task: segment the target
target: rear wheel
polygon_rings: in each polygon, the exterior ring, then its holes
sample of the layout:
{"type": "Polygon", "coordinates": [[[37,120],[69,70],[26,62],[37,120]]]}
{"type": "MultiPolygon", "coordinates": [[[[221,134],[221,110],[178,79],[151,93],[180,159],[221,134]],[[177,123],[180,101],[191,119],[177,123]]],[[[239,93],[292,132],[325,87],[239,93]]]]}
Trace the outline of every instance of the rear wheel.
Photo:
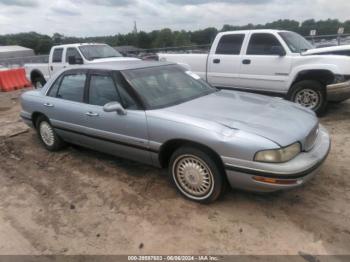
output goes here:
{"type": "Polygon", "coordinates": [[[218,165],[208,153],[192,147],[182,147],[175,151],[170,160],[170,164],[169,171],[171,179],[181,194],[191,200],[202,203],[210,203],[218,199],[223,192],[224,192],[226,180],[224,179],[224,175],[218,165]]]}
{"type": "Polygon", "coordinates": [[[46,80],[41,76],[34,78],[34,81],[33,79],[32,83],[35,89],[41,88],[46,84],[46,80]]]}
{"type": "Polygon", "coordinates": [[[39,116],[36,122],[36,127],[38,134],[39,138],[47,150],[52,151],[57,151],[64,147],[65,145],[64,141],[57,135],[47,118],[43,116],[39,116]]]}
{"type": "Polygon", "coordinates": [[[323,85],[317,81],[311,80],[304,80],[294,84],[291,89],[288,99],[294,102],[312,110],[318,114],[318,115],[322,115],[324,113],[327,104],[326,91],[323,85]]]}

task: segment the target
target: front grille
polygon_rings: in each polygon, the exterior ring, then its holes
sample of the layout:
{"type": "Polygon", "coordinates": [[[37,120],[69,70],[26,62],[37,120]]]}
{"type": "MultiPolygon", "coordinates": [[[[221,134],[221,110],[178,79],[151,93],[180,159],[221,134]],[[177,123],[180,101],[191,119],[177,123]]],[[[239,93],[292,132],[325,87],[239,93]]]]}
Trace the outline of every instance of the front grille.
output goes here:
{"type": "Polygon", "coordinates": [[[319,131],[319,125],[317,124],[310,132],[307,136],[305,140],[304,147],[306,151],[308,151],[312,149],[314,145],[318,135],[319,131]]]}

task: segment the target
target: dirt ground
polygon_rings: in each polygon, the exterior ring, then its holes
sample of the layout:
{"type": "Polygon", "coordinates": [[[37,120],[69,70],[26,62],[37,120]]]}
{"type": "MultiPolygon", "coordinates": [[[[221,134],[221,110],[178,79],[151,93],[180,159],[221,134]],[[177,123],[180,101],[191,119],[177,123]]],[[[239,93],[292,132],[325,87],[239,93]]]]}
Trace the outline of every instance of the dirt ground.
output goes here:
{"type": "Polygon", "coordinates": [[[58,153],[49,153],[42,147],[33,130],[28,130],[19,118],[19,91],[10,93],[0,93],[0,254],[350,254],[350,101],[336,105],[330,105],[328,115],[320,120],[330,131],[332,138],[332,150],[320,173],[309,183],[302,188],[286,192],[261,195],[231,190],[222,200],[211,205],[201,205],[186,200],[179,195],[167,179],[166,171],[98,153],[78,147],[71,147],[58,153]]]}

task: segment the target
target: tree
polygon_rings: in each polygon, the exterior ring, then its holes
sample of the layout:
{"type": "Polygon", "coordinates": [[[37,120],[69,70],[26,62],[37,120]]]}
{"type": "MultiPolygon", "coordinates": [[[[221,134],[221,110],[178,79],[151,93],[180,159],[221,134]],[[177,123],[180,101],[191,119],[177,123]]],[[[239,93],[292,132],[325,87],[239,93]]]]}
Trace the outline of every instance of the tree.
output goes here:
{"type": "Polygon", "coordinates": [[[174,46],[174,36],[171,30],[172,29],[167,28],[160,30],[156,38],[153,43],[153,47],[155,48],[166,47],[170,47],[174,46]]]}

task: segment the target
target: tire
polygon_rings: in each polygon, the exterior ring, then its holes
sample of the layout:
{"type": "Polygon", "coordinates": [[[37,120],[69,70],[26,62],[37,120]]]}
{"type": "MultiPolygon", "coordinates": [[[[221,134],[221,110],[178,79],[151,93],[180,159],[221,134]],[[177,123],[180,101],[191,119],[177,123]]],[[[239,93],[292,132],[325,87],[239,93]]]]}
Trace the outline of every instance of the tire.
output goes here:
{"type": "Polygon", "coordinates": [[[170,159],[169,172],[170,178],[180,193],[186,198],[196,202],[208,204],[216,200],[225,192],[226,184],[226,178],[222,170],[211,155],[204,151],[193,147],[181,147],[174,152],[170,159]]]}
{"type": "Polygon", "coordinates": [[[46,80],[41,76],[37,77],[32,81],[32,83],[35,89],[37,89],[41,88],[46,84],[46,80]]]}
{"type": "Polygon", "coordinates": [[[39,116],[36,122],[36,127],[39,138],[47,150],[52,151],[57,151],[61,149],[65,146],[65,142],[57,135],[52,126],[47,118],[43,116],[39,116]]]}
{"type": "Polygon", "coordinates": [[[319,116],[324,114],[327,104],[327,99],[326,90],[324,86],[320,83],[316,81],[312,80],[304,80],[293,84],[293,85],[289,94],[287,98],[291,101],[299,104],[312,110],[319,116]]]}

